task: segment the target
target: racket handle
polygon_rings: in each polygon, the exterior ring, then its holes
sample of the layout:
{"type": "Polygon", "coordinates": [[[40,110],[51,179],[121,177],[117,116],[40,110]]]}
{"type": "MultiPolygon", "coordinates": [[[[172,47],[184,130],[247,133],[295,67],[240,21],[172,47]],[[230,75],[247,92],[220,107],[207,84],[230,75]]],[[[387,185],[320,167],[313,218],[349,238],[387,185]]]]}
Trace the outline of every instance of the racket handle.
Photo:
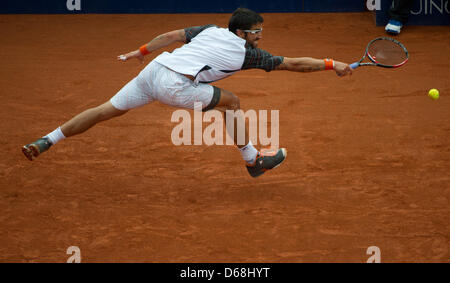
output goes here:
{"type": "Polygon", "coordinates": [[[355,69],[359,67],[360,66],[359,62],[354,62],[356,63],[353,63],[349,66],[353,69],[355,69]]]}

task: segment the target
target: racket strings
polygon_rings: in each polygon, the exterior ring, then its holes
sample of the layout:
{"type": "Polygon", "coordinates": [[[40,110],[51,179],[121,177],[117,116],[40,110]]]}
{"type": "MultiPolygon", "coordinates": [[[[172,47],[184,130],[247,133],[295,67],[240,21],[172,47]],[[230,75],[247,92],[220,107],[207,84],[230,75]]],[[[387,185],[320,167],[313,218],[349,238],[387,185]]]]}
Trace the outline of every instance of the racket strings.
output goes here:
{"type": "Polygon", "coordinates": [[[402,46],[390,40],[383,39],[377,40],[372,43],[368,48],[368,55],[377,63],[389,66],[395,66],[401,64],[406,61],[408,57],[407,53],[402,46]]]}

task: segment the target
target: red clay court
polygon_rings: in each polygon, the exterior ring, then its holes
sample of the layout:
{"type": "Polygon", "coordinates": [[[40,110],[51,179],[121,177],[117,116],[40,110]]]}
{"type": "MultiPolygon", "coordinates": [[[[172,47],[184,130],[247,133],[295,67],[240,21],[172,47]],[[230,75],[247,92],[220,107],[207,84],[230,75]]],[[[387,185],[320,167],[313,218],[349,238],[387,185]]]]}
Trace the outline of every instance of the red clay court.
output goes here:
{"type": "MultiPolygon", "coordinates": [[[[411,60],[401,69],[359,68],[351,77],[339,78],[332,72],[306,73],[243,71],[215,85],[239,95],[243,109],[280,110],[280,146],[288,148],[288,159],[278,168],[257,179],[249,177],[238,151],[232,146],[174,146],[169,138],[174,125],[170,120],[174,108],[157,103],[132,111],[119,118],[100,124],[82,135],[63,141],[31,163],[21,153],[22,146],[49,132],[79,112],[108,100],[144,67],[136,61],[124,63],[116,61],[117,55],[133,50],[159,34],[175,29],[211,23],[226,27],[230,14],[191,14],[187,15],[0,15],[0,84],[2,150],[0,154],[0,262],[67,262],[67,247],[80,246],[82,262],[367,262],[367,247],[380,247],[382,262],[450,262],[450,64],[450,28],[446,26],[407,26],[398,38],[410,50],[411,60]],[[441,96],[436,102],[428,98],[426,93],[432,88],[439,89],[441,96]]],[[[372,38],[385,35],[383,27],[375,27],[371,13],[335,14],[265,14],[264,32],[260,47],[274,54],[289,57],[329,57],[352,64],[361,57],[365,46],[372,38]]],[[[146,57],[148,64],[158,53],[146,57]]]]}

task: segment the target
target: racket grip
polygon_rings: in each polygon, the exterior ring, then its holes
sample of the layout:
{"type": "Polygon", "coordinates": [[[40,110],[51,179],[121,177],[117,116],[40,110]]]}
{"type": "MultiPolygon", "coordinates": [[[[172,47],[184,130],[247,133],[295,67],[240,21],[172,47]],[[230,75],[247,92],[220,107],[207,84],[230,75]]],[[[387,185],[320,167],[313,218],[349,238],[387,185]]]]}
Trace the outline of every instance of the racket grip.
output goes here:
{"type": "Polygon", "coordinates": [[[358,68],[360,64],[358,63],[360,62],[356,62],[354,63],[353,63],[349,66],[353,69],[354,69],[358,68]]]}

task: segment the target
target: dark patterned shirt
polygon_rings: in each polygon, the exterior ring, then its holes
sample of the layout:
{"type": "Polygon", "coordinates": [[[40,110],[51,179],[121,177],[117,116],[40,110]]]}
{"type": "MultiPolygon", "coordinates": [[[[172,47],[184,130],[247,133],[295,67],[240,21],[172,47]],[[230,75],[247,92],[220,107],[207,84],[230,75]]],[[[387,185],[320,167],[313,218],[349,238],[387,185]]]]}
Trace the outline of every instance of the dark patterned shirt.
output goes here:
{"type": "Polygon", "coordinates": [[[268,52],[259,48],[255,48],[249,45],[246,45],[246,53],[244,63],[241,69],[243,70],[250,69],[262,69],[268,72],[273,70],[283,62],[284,57],[280,56],[274,56],[268,52]]]}
{"type": "MultiPolygon", "coordinates": [[[[257,48],[253,48],[252,46],[247,44],[246,47],[246,52],[244,62],[241,70],[252,69],[262,69],[268,72],[273,70],[283,62],[284,57],[280,56],[274,56],[268,52],[264,50],[257,48]]],[[[186,43],[190,43],[193,38],[206,29],[212,27],[219,27],[216,25],[209,24],[211,25],[197,26],[185,28],[186,39],[186,43]]]]}

